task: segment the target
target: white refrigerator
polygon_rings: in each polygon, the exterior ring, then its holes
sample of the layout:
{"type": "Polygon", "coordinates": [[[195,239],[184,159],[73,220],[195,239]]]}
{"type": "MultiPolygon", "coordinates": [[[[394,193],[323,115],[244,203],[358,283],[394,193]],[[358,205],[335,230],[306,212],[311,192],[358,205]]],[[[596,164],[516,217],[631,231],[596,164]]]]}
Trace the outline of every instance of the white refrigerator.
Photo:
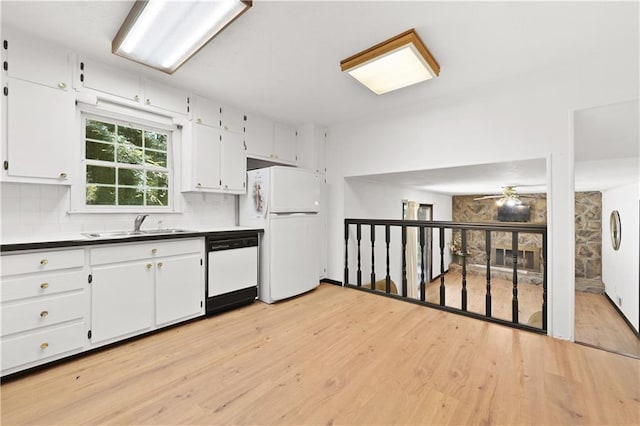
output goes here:
{"type": "Polygon", "coordinates": [[[319,284],[318,272],[320,255],[317,242],[320,223],[318,215],[319,210],[320,190],[319,177],[312,171],[298,168],[277,166],[249,171],[247,178],[247,194],[240,197],[239,220],[240,226],[264,228],[264,233],[260,246],[260,267],[259,299],[268,304],[301,294],[316,288],[319,284]]]}

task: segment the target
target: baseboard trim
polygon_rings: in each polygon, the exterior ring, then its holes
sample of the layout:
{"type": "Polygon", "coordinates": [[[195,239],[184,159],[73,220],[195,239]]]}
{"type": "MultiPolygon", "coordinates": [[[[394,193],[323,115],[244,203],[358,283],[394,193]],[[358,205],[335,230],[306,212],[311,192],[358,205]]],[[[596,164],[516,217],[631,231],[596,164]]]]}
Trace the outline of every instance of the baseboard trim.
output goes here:
{"type": "Polygon", "coordinates": [[[640,332],[635,329],[632,324],[622,312],[612,299],[609,296],[606,292],[604,293],[603,293],[606,298],[625,322],[637,338],[640,339],[640,332]]]}
{"type": "Polygon", "coordinates": [[[343,284],[341,281],[333,280],[333,279],[323,278],[324,279],[320,280],[321,283],[325,283],[340,286],[344,285],[343,284]]]}

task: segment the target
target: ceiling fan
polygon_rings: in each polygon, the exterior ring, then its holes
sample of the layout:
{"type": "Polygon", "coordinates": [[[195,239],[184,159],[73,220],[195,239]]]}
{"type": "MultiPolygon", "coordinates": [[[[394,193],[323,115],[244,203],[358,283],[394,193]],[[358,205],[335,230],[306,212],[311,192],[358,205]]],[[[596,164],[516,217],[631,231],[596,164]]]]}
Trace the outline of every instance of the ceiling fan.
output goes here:
{"type": "Polygon", "coordinates": [[[475,198],[474,197],[474,201],[480,200],[491,199],[497,199],[496,203],[500,206],[504,205],[513,206],[522,204],[521,198],[535,198],[528,196],[520,196],[517,192],[517,187],[528,186],[530,185],[508,185],[502,187],[502,195],[492,195],[475,198]]]}

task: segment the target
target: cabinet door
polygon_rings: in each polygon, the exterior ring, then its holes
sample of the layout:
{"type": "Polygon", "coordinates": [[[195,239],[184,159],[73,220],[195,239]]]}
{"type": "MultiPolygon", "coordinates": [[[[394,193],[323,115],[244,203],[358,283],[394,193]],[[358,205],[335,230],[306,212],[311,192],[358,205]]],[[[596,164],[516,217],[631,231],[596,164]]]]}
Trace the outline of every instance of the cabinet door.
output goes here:
{"type": "Polygon", "coordinates": [[[148,260],[114,265],[107,265],[93,268],[91,290],[92,343],[94,343],[141,332],[151,327],[153,320],[153,294],[154,270],[152,262],[148,260]]]}
{"type": "Polygon", "coordinates": [[[245,192],[246,180],[246,152],[244,146],[244,139],[242,134],[228,132],[222,131],[222,160],[221,164],[222,172],[222,185],[225,190],[237,192],[245,192]]]}
{"type": "Polygon", "coordinates": [[[88,88],[130,100],[141,102],[142,96],[141,84],[139,76],[119,70],[93,61],[80,60],[80,71],[83,87],[88,88]]]}
{"type": "Polygon", "coordinates": [[[274,136],[274,122],[261,116],[251,115],[247,115],[246,132],[247,156],[254,157],[271,158],[273,154],[274,136]]]}
{"type": "Polygon", "coordinates": [[[156,326],[179,320],[197,316],[204,313],[204,276],[200,253],[181,257],[161,259],[156,262],[156,326]]]}
{"type": "Polygon", "coordinates": [[[186,92],[154,82],[149,80],[145,80],[144,88],[145,90],[145,104],[171,111],[183,114],[187,114],[187,101],[188,95],[186,92]]]}
{"type": "Polygon", "coordinates": [[[59,47],[47,44],[22,34],[18,36],[9,35],[6,39],[7,43],[7,56],[8,66],[7,73],[9,77],[13,77],[59,89],[67,90],[71,89],[71,71],[68,60],[69,52],[59,47]]]}
{"type": "Polygon", "coordinates": [[[320,128],[316,128],[314,134],[315,132],[314,143],[314,147],[315,167],[316,171],[322,175],[326,174],[326,143],[327,133],[326,129],[320,128]]]}
{"type": "Polygon", "coordinates": [[[193,135],[193,160],[191,165],[194,169],[193,177],[194,181],[194,187],[197,189],[219,189],[221,186],[221,167],[220,160],[221,148],[220,133],[219,129],[213,128],[205,125],[195,124],[193,135]]]}
{"type": "Polygon", "coordinates": [[[204,124],[211,127],[220,128],[221,124],[221,106],[218,104],[205,98],[199,97],[194,97],[193,121],[198,124],[204,124]]]}
{"type": "Polygon", "coordinates": [[[245,133],[246,116],[240,111],[231,107],[223,106],[221,109],[221,116],[222,128],[223,130],[235,133],[245,133]]]}
{"type": "Polygon", "coordinates": [[[278,160],[292,163],[296,163],[297,143],[296,129],[292,127],[279,123],[275,123],[274,130],[274,157],[278,160]]]}
{"type": "Polygon", "coordinates": [[[7,174],[12,176],[55,179],[63,183],[69,178],[71,161],[77,161],[81,158],[71,155],[74,136],[75,110],[74,99],[71,93],[59,89],[10,78],[8,82],[7,127],[7,157],[9,164],[7,174]]]}

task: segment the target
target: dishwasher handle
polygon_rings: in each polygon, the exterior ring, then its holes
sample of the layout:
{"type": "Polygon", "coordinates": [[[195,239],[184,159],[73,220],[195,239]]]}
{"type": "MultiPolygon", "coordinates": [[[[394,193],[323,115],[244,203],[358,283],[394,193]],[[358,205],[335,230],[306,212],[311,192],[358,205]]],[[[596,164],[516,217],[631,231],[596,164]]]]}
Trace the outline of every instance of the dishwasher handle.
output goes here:
{"type": "Polygon", "coordinates": [[[258,247],[258,237],[247,237],[245,238],[239,238],[224,240],[214,240],[208,241],[207,247],[207,251],[210,252],[229,250],[248,247],[258,247]]]}

